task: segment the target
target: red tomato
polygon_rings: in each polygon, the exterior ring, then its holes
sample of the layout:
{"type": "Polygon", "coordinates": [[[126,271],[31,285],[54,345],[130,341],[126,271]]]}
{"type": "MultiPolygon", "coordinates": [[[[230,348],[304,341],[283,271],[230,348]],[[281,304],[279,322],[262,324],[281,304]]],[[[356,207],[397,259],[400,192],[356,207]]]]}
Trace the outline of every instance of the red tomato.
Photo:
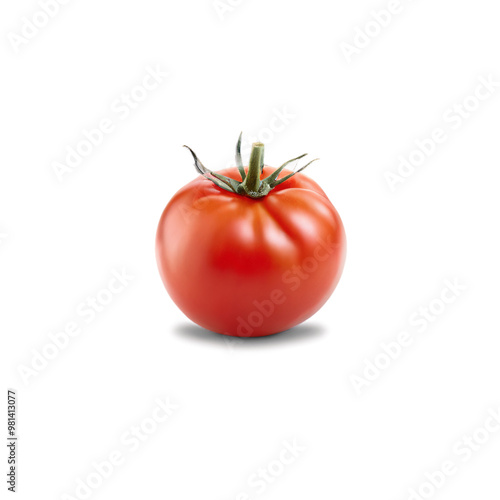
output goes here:
{"type": "MultiPolygon", "coordinates": [[[[334,290],[340,278],[344,263],[346,242],[343,224],[336,210],[319,185],[303,174],[297,174],[275,187],[266,195],[256,199],[222,189],[203,176],[199,176],[176,193],[164,210],[159,223],[156,241],[156,254],[160,273],[166,289],[175,303],[192,321],[209,330],[230,336],[251,337],[264,336],[287,330],[307,319],[322,307],[334,290]]],[[[242,179],[239,168],[229,168],[216,173],[238,181],[242,179]]],[[[275,170],[267,166],[262,169],[260,180],[268,177],[275,170]]],[[[283,169],[278,180],[292,172],[283,169]]]]}

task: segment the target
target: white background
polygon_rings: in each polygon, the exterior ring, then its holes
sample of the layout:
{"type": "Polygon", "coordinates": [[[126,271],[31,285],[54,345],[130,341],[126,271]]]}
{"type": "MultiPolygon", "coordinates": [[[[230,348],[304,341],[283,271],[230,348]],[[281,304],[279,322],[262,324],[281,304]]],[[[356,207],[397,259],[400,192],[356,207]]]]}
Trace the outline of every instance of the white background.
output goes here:
{"type": "Polygon", "coordinates": [[[475,93],[480,77],[500,81],[498,7],[494,1],[405,1],[386,27],[347,61],[340,44],[352,42],[387,1],[244,0],[220,15],[209,0],[183,2],[72,0],[16,52],[13,39],[41,8],[34,0],[3,1],[0,14],[2,34],[0,232],[0,295],[5,387],[17,388],[19,403],[19,456],[18,499],[76,498],[75,485],[92,473],[92,464],[118,449],[126,458],[90,497],[228,500],[251,498],[274,499],[405,499],[448,459],[457,469],[430,497],[446,500],[499,498],[500,433],[492,432],[467,463],[452,449],[464,436],[478,431],[500,403],[498,321],[499,281],[499,87],[460,123],[445,120],[446,111],[475,93]],[[342,281],[324,308],[303,325],[275,337],[233,342],[195,327],[172,303],[159,279],[154,254],[154,238],[159,215],[174,192],[196,176],[185,144],[192,146],[209,169],[227,167],[239,132],[266,141],[266,163],[275,166],[304,152],[322,158],[307,171],[324,188],[344,220],[348,241],[347,261],[342,281]],[[52,167],[106,116],[116,128],[60,183],[52,167]],[[448,139],[392,192],[384,174],[397,171],[399,155],[407,156],[439,126],[448,139]],[[77,321],[83,332],[25,384],[18,371],[70,321],[77,321]],[[152,415],[157,397],[168,397],[180,407],[132,454],[119,436],[152,415]],[[76,312],[78,305],[104,288],[115,270],[125,269],[135,278],[89,325],[76,312]],[[405,330],[414,342],[357,393],[352,381],[382,352],[380,344],[394,339],[405,330]],[[439,296],[447,278],[468,287],[420,334],[408,319],[439,296]],[[125,120],[111,107],[143,80],[148,66],[170,73],[125,120]],[[261,494],[247,480],[279,457],[286,439],[305,448],[261,494]],[[272,118],[283,112],[290,116],[283,123],[272,118]]]}

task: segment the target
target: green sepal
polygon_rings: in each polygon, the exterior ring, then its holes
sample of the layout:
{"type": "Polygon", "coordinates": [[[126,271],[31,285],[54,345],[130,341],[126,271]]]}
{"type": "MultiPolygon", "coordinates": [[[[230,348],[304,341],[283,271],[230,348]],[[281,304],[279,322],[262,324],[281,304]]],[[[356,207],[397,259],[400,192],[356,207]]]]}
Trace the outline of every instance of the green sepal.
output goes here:
{"type": "Polygon", "coordinates": [[[195,164],[195,168],[199,173],[219,187],[228,191],[236,193],[240,182],[212,171],[204,166],[198,158],[192,149],[185,145],[184,145],[191,153],[193,157],[195,164]]]}
{"type": "Polygon", "coordinates": [[[236,164],[242,178],[242,182],[243,180],[244,182],[246,175],[242,161],[241,150],[242,132],[241,131],[236,147],[236,153],[235,158],[236,164]]]}
{"type": "Polygon", "coordinates": [[[319,159],[314,159],[299,169],[291,173],[280,179],[278,177],[285,167],[292,162],[302,159],[308,154],[301,155],[286,162],[265,179],[259,180],[264,167],[264,144],[259,142],[253,144],[247,173],[244,169],[241,154],[241,146],[242,134],[240,134],[236,147],[236,153],[235,157],[237,168],[243,180],[239,181],[210,170],[205,167],[191,148],[185,146],[191,153],[195,163],[195,167],[198,172],[217,186],[227,191],[256,199],[264,197],[273,189],[293,176],[302,171],[312,163],[319,159]]]}

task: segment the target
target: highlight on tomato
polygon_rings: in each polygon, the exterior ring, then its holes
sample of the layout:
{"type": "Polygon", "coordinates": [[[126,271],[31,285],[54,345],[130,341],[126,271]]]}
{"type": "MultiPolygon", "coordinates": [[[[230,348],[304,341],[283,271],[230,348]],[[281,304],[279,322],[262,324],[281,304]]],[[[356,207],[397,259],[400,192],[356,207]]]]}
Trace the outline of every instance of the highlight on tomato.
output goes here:
{"type": "Polygon", "coordinates": [[[341,218],[321,187],[315,182],[301,173],[312,161],[295,171],[285,169],[289,164],[307,155],[302,155],[286,162],[277,169],[264,165],[264,145],[259,142],[253,144],[248,167],[243,166],[240,135],[236,148],[236,167],[213,171],[205,167],[189,147],[199,176],[179,190],[168,203],[160,219],[156,237],[156,256],[161,278],[171,298],[183,313],[201,327],[221,334],[242,337],[260,337],[288,330],[309,318],[323,306],[333,292],[341,276],[346,252],[346,238],[341,218]]]}

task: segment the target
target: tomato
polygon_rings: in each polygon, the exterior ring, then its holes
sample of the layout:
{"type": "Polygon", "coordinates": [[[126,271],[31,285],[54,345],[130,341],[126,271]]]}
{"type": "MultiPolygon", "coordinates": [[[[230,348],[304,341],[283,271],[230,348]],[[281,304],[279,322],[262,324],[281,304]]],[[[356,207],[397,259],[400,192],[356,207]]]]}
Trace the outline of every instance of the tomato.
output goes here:
{"type": "Polygon", "coordinates": [[[206,329],[226,335],[245,337],[264,336],[287,330],[307,319],[322,307],[334,290],[342,274],[346,245],[343,224],[336,210],[318,184],[304,175],[282,168],[271,184],[276,184],[265,194],[269,186],[263,181],[277,171],[263,164],[263,145],[255,143],[248,169],[242,167],[239,153],[240,138],[237,155],[238,167],[213,172],[203,167],[194,153],[195,165],[202,174],[177,192],[166,206],[159,222],[156,240],[156,256],[161,277],[170,296],[187,317],[206,329]],[[253,175],[253,186],[241,186],[253,175]]]}

